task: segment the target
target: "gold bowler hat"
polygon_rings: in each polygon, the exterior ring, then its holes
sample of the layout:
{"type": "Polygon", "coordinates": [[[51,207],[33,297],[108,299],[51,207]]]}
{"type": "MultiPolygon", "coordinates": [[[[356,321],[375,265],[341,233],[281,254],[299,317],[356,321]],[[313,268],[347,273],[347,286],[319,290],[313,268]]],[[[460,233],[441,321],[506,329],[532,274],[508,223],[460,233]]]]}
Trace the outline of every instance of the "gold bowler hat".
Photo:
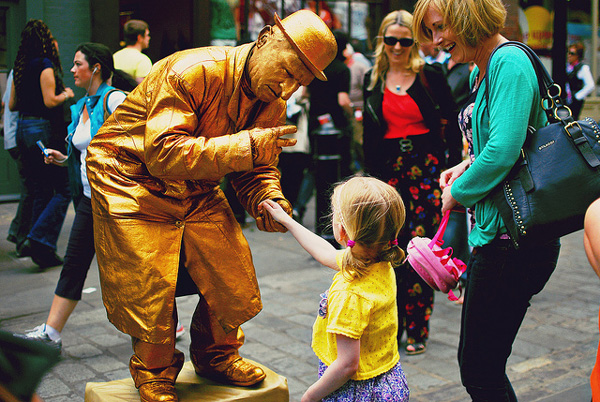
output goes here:
{"type": "Polygon", "coordinates": [[[334,35],[322,19],[310,10],[300,10],[281,20],[276,12],[274,16],[276,23],[298,54],[300,58],[311,72],[321,81],[328,80],[322,70],[326,68],[333,60],[336,56],[337,52],[337,44],[334,35]]]}

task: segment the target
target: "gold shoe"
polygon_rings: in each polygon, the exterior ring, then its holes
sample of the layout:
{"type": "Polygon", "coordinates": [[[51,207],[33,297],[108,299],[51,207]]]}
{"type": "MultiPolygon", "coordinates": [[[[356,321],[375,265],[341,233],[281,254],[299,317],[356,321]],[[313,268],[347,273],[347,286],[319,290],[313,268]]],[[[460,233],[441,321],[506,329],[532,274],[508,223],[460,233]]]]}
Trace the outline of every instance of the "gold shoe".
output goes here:
{"type": "Polygon", "coordinates": [[[141,402],[178,402],[179,400],[174,386],[172,383],[165,381],[152,381],[141,385],[138,390],[140,395],[141,402]]]}
{"type": "Polygon", "coordinates": [[[213,369],[201,371],[197,370],[197,374],[203,377],[220,382],[233,385],[246,387],[256,384],[261,381],[266,377],[266,373],[260,368],[240,358],[236,360],[224,370],[220,371],[213,369]]]}

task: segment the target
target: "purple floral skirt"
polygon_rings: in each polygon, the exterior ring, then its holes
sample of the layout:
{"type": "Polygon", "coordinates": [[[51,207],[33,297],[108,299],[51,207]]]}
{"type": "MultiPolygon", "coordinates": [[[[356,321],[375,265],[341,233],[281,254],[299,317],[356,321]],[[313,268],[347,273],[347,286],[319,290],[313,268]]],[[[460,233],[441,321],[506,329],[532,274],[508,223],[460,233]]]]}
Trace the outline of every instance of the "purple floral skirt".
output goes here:
{"type": "MultiPolygon", "coordinates": [[[[322,399],[322,402],[354,402],[371,401],[402,402],[409,401],[409,390],[405,375],[402,369],[400,361],[393,368],[388,371],[373,378],[358,381],[354,380],[350,380],[337,390],[322,399]]],[[[318,374],[319,378],[323,375],[327,367],[323,362],[319,361],[319,365],[318,374]]]]}

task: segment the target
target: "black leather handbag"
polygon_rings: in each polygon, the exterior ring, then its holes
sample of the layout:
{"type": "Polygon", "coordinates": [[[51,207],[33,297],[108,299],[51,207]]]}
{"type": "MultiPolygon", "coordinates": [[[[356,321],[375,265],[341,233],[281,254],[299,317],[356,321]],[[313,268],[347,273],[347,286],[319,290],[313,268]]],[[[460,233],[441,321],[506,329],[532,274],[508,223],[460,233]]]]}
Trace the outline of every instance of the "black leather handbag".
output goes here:
{"type": "MultiPolygon", "coordinates": [[[[552,79],[536,54],[527,46],[519,42],[506,42],[495,49],[505,46],[516,46],[522,49],[529,57],[537,74],[542,100],[541,106],[548,116],[549,124],[537,130],[530,126],[519,159],[504,181],[492,191],[490,195],[504,222],[516,247],[522,246],[530,242],[541,242],[557,238],[583,228],[584,215],[589,205],[600,196],[600,129],[595,121],[589,117],[575,122],[568,107],[564,105],[560,97],[561,89],[552,79]]],[[[486,81],[486,95],[488,86],[486,81]]]]}

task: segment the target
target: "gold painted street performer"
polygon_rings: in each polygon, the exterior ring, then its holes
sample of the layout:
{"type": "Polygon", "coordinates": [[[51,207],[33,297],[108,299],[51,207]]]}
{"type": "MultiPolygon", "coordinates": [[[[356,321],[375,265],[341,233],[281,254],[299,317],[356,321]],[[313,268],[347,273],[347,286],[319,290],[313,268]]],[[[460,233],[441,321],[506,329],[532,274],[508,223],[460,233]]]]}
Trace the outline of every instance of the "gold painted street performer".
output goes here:
{"type": "Polygon", "coordinates": [[[190,357],[198,375],[233,385],[250,386],[266,378],[263,370],[242,359],[237,351],[245,341],[240,325],[256,315],[262,306],[250,249],[219,185],[221,178],[228,176],[242,205],[256,220],[259,230],[284,232],[285,228],[259,209],[259,204],[268,198],[275,201],[291,215],[292,207],[282,194],[276,165],[281,148],[295,143],[280,136],[295,132],[295,126],[284,126],[286,101],[301,85],[307,86],[314,77],[325,80],[322,70],[334,59],[337,49],[334,37],[322,20],[311,11],[301,10],[282,20],[275,14],[275,25],[263,28],[256,42],[235,47],[207,47],[178,52],[156,63],[147,77],[123,102],[101,128],[88,147],[88,175],[92,190],[95,242],[104,302],[109,320],[121,331],[132,336],[134,354],[130,361],[130,371],[143,401],[178,401],[174,385],[185,356],[175,348],[176,295],[199,293],[200,298],[192,319],[190,357]]]}

